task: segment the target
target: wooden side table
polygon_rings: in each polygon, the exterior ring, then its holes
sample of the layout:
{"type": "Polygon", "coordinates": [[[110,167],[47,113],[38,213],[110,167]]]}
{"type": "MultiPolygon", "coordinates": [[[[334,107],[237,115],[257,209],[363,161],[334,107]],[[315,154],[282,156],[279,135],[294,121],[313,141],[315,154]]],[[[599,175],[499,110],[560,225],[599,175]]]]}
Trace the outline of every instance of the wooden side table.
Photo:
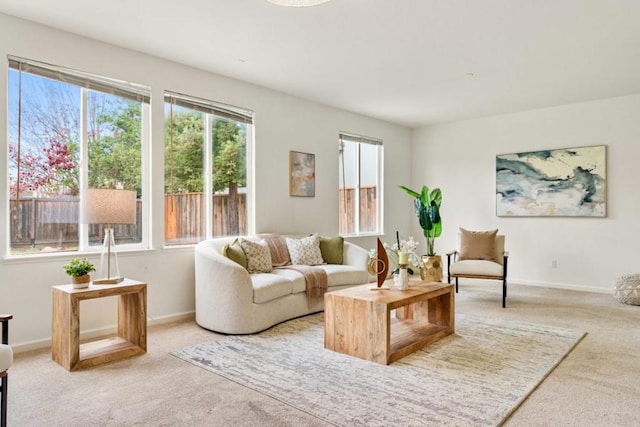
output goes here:
{"type": "Polygon", "coordinates": [[[122,283],[111,285],[92,285],[84,289],[73,289],[72,285],[53,286],[52,345],[52,359],[66,369],[72,371],[132,356],[146,353],[147,323],[146,283],[129,279],[125,279],[122,283]],[[105,339],[80,344],[79,336],[80,326],[80,301],[111,296],[118,296],[118,321],[117,336],[105,339]]]}

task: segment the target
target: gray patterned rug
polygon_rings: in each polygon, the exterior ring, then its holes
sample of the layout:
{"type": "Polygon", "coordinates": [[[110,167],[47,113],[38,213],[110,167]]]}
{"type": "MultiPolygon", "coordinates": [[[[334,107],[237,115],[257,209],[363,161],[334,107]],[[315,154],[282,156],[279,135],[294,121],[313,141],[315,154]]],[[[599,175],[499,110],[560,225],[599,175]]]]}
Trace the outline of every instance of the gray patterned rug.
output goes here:
{"type": "Polygon", "coordinates": [[[487,318],[465,314],[456,314],[456,333],[441,340],[388,366],[384,366],[323,349],[323,317],[320,313],[286,322],[257,335],[239,336],[226,336],[214,341],[188,347],[171,353],[179,358],[278,400],[333,424],[343,426],[465,426],[500,425],[581,340],[585,334],[581,332],[526,323],[487,318]]]}

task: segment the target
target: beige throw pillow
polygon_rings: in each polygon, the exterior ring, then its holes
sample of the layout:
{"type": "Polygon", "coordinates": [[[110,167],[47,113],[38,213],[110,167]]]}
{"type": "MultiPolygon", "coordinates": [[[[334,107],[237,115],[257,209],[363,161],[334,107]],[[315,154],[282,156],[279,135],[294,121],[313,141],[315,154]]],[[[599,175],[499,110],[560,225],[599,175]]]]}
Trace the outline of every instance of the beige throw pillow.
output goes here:
{"type": "Polygon", "coordinates": [[[265,241],[254,242],[244,239],[240,239],[240,244],[245,254],[247,261],[247,269],[249,273],[268,273],[272,272],[272,260],[268,245],[265,241]]]}
{"type": "Polygon", "coordinates": [[[314,234],[306,238],[298,239],[286,238],[286,242],[291,259],[291,263],[295,265],[319,265],[324,263],[320,249],[320,240],[318,234],[314,234]]]}
{"type": "Polygon", "coordinates": [[[460,228],[460,260],[483,260],[496,261],[495,254],[495,241],[498,230],[484,231],[470,231],[460,228]]]}

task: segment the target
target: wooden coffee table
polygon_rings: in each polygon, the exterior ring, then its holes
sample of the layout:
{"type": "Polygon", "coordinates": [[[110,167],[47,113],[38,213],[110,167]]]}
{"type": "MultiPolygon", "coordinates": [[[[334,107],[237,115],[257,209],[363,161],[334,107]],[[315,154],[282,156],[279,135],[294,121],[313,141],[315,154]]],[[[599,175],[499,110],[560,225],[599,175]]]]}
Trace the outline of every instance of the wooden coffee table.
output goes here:
{"type": "Polygon", "coordinates": [[[411,281],[409,289],[402,291],[394,289],[393,284],[389,290],[369,290],[369,284],[326,293],[324,298],[325,312],[324,346],[328,349],[378,363],[387,365],[443,337],[455,333],[454,318],[455,310],[454,285],[450,284],[416,281],[411,281]],[[391,312],[396,309],[396,317],[392,319],[391,312]]]}

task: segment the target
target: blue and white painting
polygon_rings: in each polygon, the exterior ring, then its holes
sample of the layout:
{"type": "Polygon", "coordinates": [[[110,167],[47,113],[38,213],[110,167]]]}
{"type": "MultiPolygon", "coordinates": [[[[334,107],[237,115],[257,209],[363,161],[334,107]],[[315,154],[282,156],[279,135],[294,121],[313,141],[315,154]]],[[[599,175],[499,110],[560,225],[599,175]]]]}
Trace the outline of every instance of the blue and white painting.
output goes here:
{"type": "Polygon", "coordinates": [[[496,212],[498,216],[587,216],[604,217],[606,213],[606,145],[586,147],[561,149],[505,154],[496,156],[496,212]]]}

